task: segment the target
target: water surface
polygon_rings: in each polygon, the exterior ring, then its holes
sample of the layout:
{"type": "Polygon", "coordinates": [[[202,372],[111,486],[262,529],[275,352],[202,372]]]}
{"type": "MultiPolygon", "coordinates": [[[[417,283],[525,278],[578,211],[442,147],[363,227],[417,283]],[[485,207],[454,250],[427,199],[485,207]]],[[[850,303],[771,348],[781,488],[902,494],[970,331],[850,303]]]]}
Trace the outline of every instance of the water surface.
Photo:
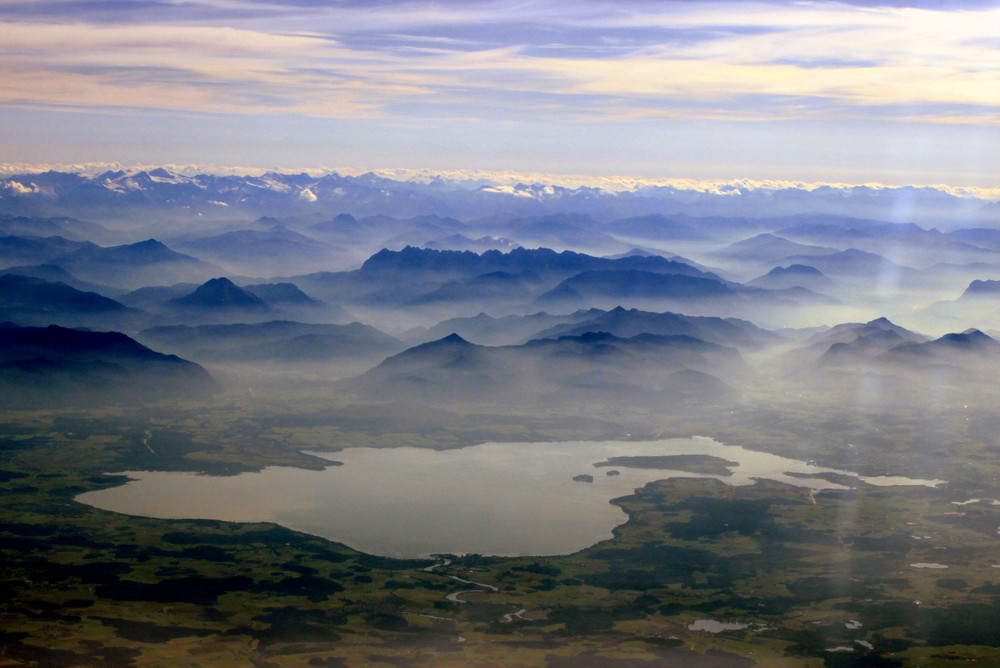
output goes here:
{"type": "Polygon", "coordinates": [[[171,472],[125,472],[132,480],[123,486],[79,495],[80,501],[102,509],[156,518],[196,518],[232,521],[268,521],[337,541],[371,554],[400,557],[474,553],[506,556],[567,554],[609,538],[614,527],[628,520],[623,510],[609,502],[655,480],[677,477],[714,478],[730,485],[748,485],[760,477],[811,490],[842,488],[837,482],[800,476],[835,472],[877,484],[933,484],[940,482],[899,478],[868,478],[783,457],[726,445],[705,437],[644,442],[596,442],[490,443],[442,452],[423,448],[351,448],[333,454],[313,453],[344,464],[319,471],[280,467],[228,477],[171,472]],[[613,457],[645,457],[690,454],[708,455],[738,463],[728,476],[616,466],[617,476],[594,465],[613,457]],[[579,475],[593,476],[593,482],[573,481],[579,475]]]}

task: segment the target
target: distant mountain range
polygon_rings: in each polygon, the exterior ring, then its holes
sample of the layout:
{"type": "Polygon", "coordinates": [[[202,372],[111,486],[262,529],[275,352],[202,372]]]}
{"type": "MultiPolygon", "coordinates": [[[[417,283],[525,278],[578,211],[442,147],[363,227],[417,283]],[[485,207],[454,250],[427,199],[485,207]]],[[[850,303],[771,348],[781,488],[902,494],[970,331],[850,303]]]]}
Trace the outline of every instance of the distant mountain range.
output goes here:
{"type": "Polygon", "coordinates": [[[83,221],[68,217],[38,217],[7,215],[0,214],[0,236],[60,237],[73,241],[81,242],[90,241],[100,243],[114,239],[114,233],[107,228],[93,222],[83,221]]]}
{"type": "Polygon", "coordinates": [[[0,267],[8,267],[7,271],[22,265],[38,266],[43,264],[64,271],[74,279],[110,286],[116,289],[131,288],[186,279],[202,279],[220,272],[219,268],[191,256],[175,252],[154,238],[135,243],[104,247],[88,242],[70,241],[62,237],[7,236],[0,238],[0,267]]]}
{"type": "Polygon", "coordinates": [[[773,262],[788,257],[798,255],[831,255],[837,253],[838,249],[819,246],[806,245],[788,240],[770,233],[763,233],[751,238],[736,242],[710,253],[711,256],[728,260],[762,262],[773,262]]]}
{"type": "Polygon", "coordinates": [[[679,301],[728,298],[736,296],[734,290],[720,280],[684,274],[667,274],[631,269],[614,270],[591,270],[582,272],[563,281],[553,289],[539,296],[535,303],[542,305],[571,305],[576,308],[588,304],[639,300],[664,301],[679,301]]]}
{"type": "Polygon", "coordinates": [[[746,318],[756,314],[769,317],[808,305],[836,304],[836,300],[797,286],[778,290],[742,285],[684,261],[647,253],[600,257],[576,252],[518,248],[506,253],[493,250],[480,254],[464,251],[442,251],[412,247],[396,251],[383,249],[366,260],[358,270],[343,272],[320,272],[276,279],[294,284],[307,293],[346,307],[384,312],[402,309],[422,319],[464,317],[484,310],[497,314],[525,315],[542,310],[550,312],[569,312],[592,307],[606,309],[622,306],[652,311],[675,310],[698,315],[731,315],[746,318]]]}
{"type": "Polygon", "coordinates": [[[178,241],[174,245],[178,248],[210,262],[229,267],[252,268],[258,272],[278,271],[291,264],[310,265],[334,258],[337,254],[329,245],[280,225],[273,225],[269,230],[246,229],[230,231],[215,235],[178,241]]]}
{"type": "Polygon", "coordinates": [[[942,323],[950,327],[967,327],[971,325],[982,328],[1000,328],[1000,280],[989,279],[981,280],[977,279],[970,282],[963,292],[954,299],[938,301],[919,311],[916,315],[929,323],[942,323]]]}
{"type": "Polygon", "coordinates": [[[1000,359],[1000,342],[977,329],[970,329],[960,333],[949,333],[937,339],[920,343],[909,343],[896,346],[881,357],[888,361],[906,362],[908,358],[917,358],[932,359],[938,362],[955,361],[962,357],[974,364],[995,363],[1000,359]]]}
{"type": "Polygon", "coordinates": [[[153,346],[204,361],[236,360],[241,361],[258,361],[309,362],[333,360],[352,360],[359,363],[374,364],[390,354],[398,352],[405,347],[400,341],[370,326],[354,323],[346,325],[310,324],[285,321],[193,326],[183,325],[154,327],[139,332],[136,338],[153,346]]]}
{"type": "Polygon", "coordinates": [[[594,270],[639,270],[652,274],[697,277],[716,282],[722,281],[717,276],[684,263],[659,256],[632,256],[610,259],[570,251],[556,252],[550,249],[514,249],[506,253],[494,250],[478,254],[467,251],[442,251],[409,246],[399,251],[383,249],[366,260],[358,270],[347,272],[326,272],[281,278],[320,298],[338,303],[363,303],[385,307],[416,306],[438,303],[479,301],[480,306],[529,302],[569,278],[594,270]]]}
{"type": "Polygon", "coordinates": [[[46,325],[54,323],[79,326],[106,326],[110,324],[128,329],[141,322],[145,314],[137,309],[132,309],[119,302],[94,292],[82,291],[61,282],[54,282],[34,277],[0,272],[0,321],[6,320],[33,325],[46,325]]]}
{"type": "Polygon", "coordinates": [[[734,318],[699,317],[667,312],[659,313],[617,307],[611,310],[593,309],[581,310],[563,315],[540,312],[523,316],[514,315],[497,318],[481,313],[472,317],[448,319],[430,328],[415,328],[406,334],[406,340],[421,342],[442,338],[449,333],[456,333],[466,339],[485,345],[510,345],[524,343],[530,340],[582,335],[588,332],[606,332],[621,338],[630,338],[639,334],[684,335],[727,346],[755,349],[782,341],[778,335],[758,327],[751,322],[734,318]]]}
{"type": "Polygon", "coordinates": [[[140,242],[108,247],[87,246],[64,256],[53,259],[53,263],[75,275],[87,280],[119,286],[138,287],[148,285],[210,276],[219,272],[219,268],[191,256],[175,252],[154,238],[140,242]]]}
{"type": "Polygon", "coordinates": [[[607,332],[621,338],[630,338],[644,333],[664,336],[688,336],[721,345],[753,349],[778,343],[781,339],[778,335],[758,327],[751,322],[734,318],[726,318],[690,316],[674,313],[655,313],[618,307],[609,311],[592,310],[585,313],[586,317],[577,322],[558,325],[538,332],[532,338],[552,338],[582,335],[589,331],[607,332]]]}
{"type": "Polygon", "coordinates": [[[780,259],[781,264],[799,264],[812,267],[826,275],[850,282],[862,281],[870,284],[874,280],[895,285],[914,276],[916,271],[909,267],[899,265],[877,254],[852,248],[842,251],[819,255],[795,255],[780,259]]]}
{"type": "Polygon", "coordinates": [[[1000,296],[1000,280],[976,280],[971,282],[959,299],[976,299],[980,298],[995,299],[1000,296]]]}
{"type": "Polygon", "coordinates": [[[1,270],[0,273],[36,278],[51,282],[60,282],[81,291],[98,293],[107,296],[118,296],[123,290],[110,286],[81,280],[64,269],[54,264],[38,264],[36,265],[25,265],[11,266],[1,270]]]}
{"type": "Polygon", "coordinates": [[[313,299],[292,283],[268,283],[239,286],[225,276],[211,279],[200,285],[182,283],[169,286],[150,286],[122,295],[121,301],[151,311],[158,322],[170,321],[200,324],[273,320],[277,317],[304,316],[311,320],[317,318],[329,321],[345,321],[351,318],[342,308],[313,299]]]}
{"type": "Polygon", "coordinates": [[[255,311],[259,312],[268,310],[268,306],[261,298],[250,292],[239,287],[226,277],[211,279],[199,286],[189,294],[170,300],[167,305],[180,309],[255,311]]]}
{"type": "Polygon", "coordinates": [[[864,323],[844,323],[816,333],[776,360],[773,368],[796,386],[821,389],[832,397],[860,400],[873,404],[886,403],[912,406],[927,400],[937,405],[942,401],[978,401],[985,389],[995,385],[995,379],[1000,370],[1000,342],[977,329],[971,329],[934,338],[900,327],[883,317],[864,323]]]}
{"type": "Polygon", "coordinates": [[[716,374],[734,376],[746,370],[738,350],[686,336],[664,336],[645,334],[624,339],[607,333],[589,332],[583,335],[534,340],[519,346],[490,347],[473,344],[456,334],[416,346],[389,358],[361,376],[345,382],[346,389],[365,396],[411,402],[528,403],[539,406],[557,406],[607,401],[609,396],[634,405],[662,407],[688,402],[715,403],[731,400],[734,390],[716,374]]]}
{"type": "Polygon", "coordinates": [[[41,237],[30,235],[17,236],[10,235],[0,237],[0,262],[4,266],[24,263],[29,264],[48,262],[84,249],[93,249],[99,247],[89,242],[82,242],[72,241],[60,236],[41,237]]]}
{"type": "Polygon", "coordinates": [[[143,288],[120,296],[121,302],[91,291],[78,289],[61,280],[46,280],[38,275],[61,279],[86,287],[85,283],[72,279],[60,268],[43,266],[24,268],[26,275],[0,272],[0,319],[35,325],[61,324],[65,326],[116,327],[131,331],[158,322],[230,322],[235,319],[264,321],[280,316],[299,315],[331,321],[350,321],[350,314],[339,307],[314,300],[290,283],[259,284],[240,287],[225,277],[212,279],[201,285],[187,283],[143,288]]]}
{"type": "Polygon", "coordinates": [[[293,369],[283,382],[329,384],[369,399],[429,403],[513,403],[537,410],[609,404],[661,411],[727,403],[773,380],[776,393],[904,404],[908,397],[975,399],[1000,374],[1000,346],[988,333],[1000,327],[1000,204],[945,188],[648,185],[614,189],[435,178],[420,181],[331,174],[185,175],[153,169],[87,175],[50,172],[0,177],[0,320],[35,337],[59,335],[71,346],[113,328],[120,353],[80,358],[51,346],[10,345],[8,388],[24,383],[24,397],[85,403],[85,386],[116,401],[159,397],[146,370],[164,369],[164,388],[181,387],[185,372],[204,379],[176,358],[162,359],[142,344],[210,365],[220,378],[276,378],[293,369]]]}
{"type": "Polygon", "coordinates": [[[748,286],[758,287],[777,290],[798,287],[802,287],[821,292],[836,287],[836,283],[814,267],[801,264],[792,264],[786,267],[775,267],[766,274],[747,282],[748,286]]]}
{"type": "Polygon", "coordinates": [[[865,323],[845,323],[834,326],[825,331],[812,336],[806,341],[806,345],[813,346],[828,345],[851,342],[859,337],[882,333],[889,333],[905,342],[922,342],[927,341],[929,337],[909,330],[893,323],[884,316],[865,323]]]}
{"type": "MultiPolygon", "coordinates": [[[[371,174],[358,176],[267,173],[260,176],[183,175],[160,169],[108,172],[90,175],[52,171],[8,176],[0,180],[0,214],[11,216],[66,216],[123,219],[139,208],[157,216],[182,214],[186,218],[232,218],[236,215],[305,215],[323,212],[331,216],[346,210],[356,216],[382,215],[408,217],[431,214],[465,220],[503,214],[515,216],[541,216],[564,213],[588,215],[597,220],[625,219],[619,230],[627,236],[654,238],[640,233],[644,222],[628,220],[654,214],[676,219],[678,214],[696,216],[781,217],[805,212],[898,222],[919,222],[996,220],[996,211],[987,200],[959,196],[934,187],[815,186],[732,184],[701,188],[675,185],[650,185],[611,191],[589,186],[573,187],[535,183],[508,185],[437,178],[427,181],[395,180],[371,174]],[[909,220],[897,220],[903,211],[909,220]]],[[[671,234],[674,238],[690,234],[677,224],[671,234]]]]}
{"type": "Polygon", "coordinates": [[[508,252],[488,251],[481,254],[453,251],[437,251],[412,247],[407,247],[399,251],[383,250],[366,260],[359,270],[363,276],[379,280],[402,275],[421,275],[434,274],[447,277],[470,277],[500,271],[512,274],[533,272],[541,276],[567,277],[588,270],[633,269],[659,273],[720,278],[684,263],[658,256],[646,256],[632,255],[616,259],[609,259],[572,251],[557,252],[546,248],[530,249],[518,248],[508,252]]]}

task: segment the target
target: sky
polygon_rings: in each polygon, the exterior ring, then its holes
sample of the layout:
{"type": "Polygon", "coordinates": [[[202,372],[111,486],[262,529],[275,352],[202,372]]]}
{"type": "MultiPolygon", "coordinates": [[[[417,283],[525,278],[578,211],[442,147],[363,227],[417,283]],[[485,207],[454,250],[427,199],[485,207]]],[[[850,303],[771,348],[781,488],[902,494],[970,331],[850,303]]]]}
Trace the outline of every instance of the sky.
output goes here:
{"type": "Polygon", "coordinates": [[[94,162],[220,165],[288,169],[314,167],[501,170],[662,178],[787,179],[820,182],[998,186],[1000,171],[1000,0],[789,2],[686,0],[383,0],[0,0],[0,162],[42,164],[94,162]]]}

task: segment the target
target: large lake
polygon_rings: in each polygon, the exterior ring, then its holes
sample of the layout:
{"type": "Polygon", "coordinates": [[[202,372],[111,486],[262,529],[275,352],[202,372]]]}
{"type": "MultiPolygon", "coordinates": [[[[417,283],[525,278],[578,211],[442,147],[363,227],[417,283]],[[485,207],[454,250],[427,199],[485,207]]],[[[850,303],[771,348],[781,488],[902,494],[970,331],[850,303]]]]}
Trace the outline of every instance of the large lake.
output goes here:
{"type": "Polygon", "coordinates": [[[628,519],[623,511],[609,502],[650,482],[671,477],[714,478],[731,485],[746,485],[761,477],[812,490],[838,488],[837,483],[802,476],[836,472],[878,485],[932,485],[941,481],[864,477],[787,458],[726,445],[705,437],[645,442],[591,442],[491,443],[445,451],[406,447],[389,449],[353,448],[331,454],[313,453],[343,463],[318,472],[282,466],[226,478],[173,472],[125,472],[132,480],[123,486],[84,494],[76,500],[104,510],[158,518],[198,518],[248,522],[269,521],[345,544],[371,554],[399,557],[473,553],[507,556],[567,554],[611,537],[611,530],[628,519]],[[612,457],[649,457],[693,454],[717,457],[729,461],[732,475],[712,475],[657,469],[594,466],[612,457]],[[593,482],[572,480],[581,475],[593,477],[593,482]]]}

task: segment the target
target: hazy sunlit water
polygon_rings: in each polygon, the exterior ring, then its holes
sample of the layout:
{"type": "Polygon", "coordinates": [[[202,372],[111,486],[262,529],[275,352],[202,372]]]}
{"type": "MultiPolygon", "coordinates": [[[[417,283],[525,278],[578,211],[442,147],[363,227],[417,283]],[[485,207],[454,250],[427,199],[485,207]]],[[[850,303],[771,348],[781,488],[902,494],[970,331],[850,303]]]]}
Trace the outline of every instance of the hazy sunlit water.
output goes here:
{"type": "MultiPolygon", "coordinates": [[[[489,443],[445,452],[411,447],[387,449],[355,448],[321,456],[344,463],[319,472],[279,466],[227,478],[175,472],[124,472],[134,480],[120,487],[80,495],[76,500],[105,510],[158,518],[197,518],[247,522],[268,521],[340,542],[368,553],[400,557],[427,556],[431,554],[547,555],[571,553],[611,537],[612,528],[627,521],[625,513],[608,501],[626,495],[649,482],[672,477],[714,478],[732,485],[752,484],[757,477],[815,490],[842,487],[822,479],[795,477],[784,474],[849,473],[725,444],[703,437],[645,442],[489,443]],[[730,476],[706,475],[677,471],[593,466],[611,457],[680,455],[701,453],[740,463],[730,476]],[[574,475],[593,475],[593,483],[573,481],[574,475]],[[606,475],[609,470],[620,471],[620,475],[606,475]]],[[[933,484],[940,481],[860,477],[871,484],[933,484]]]]}

